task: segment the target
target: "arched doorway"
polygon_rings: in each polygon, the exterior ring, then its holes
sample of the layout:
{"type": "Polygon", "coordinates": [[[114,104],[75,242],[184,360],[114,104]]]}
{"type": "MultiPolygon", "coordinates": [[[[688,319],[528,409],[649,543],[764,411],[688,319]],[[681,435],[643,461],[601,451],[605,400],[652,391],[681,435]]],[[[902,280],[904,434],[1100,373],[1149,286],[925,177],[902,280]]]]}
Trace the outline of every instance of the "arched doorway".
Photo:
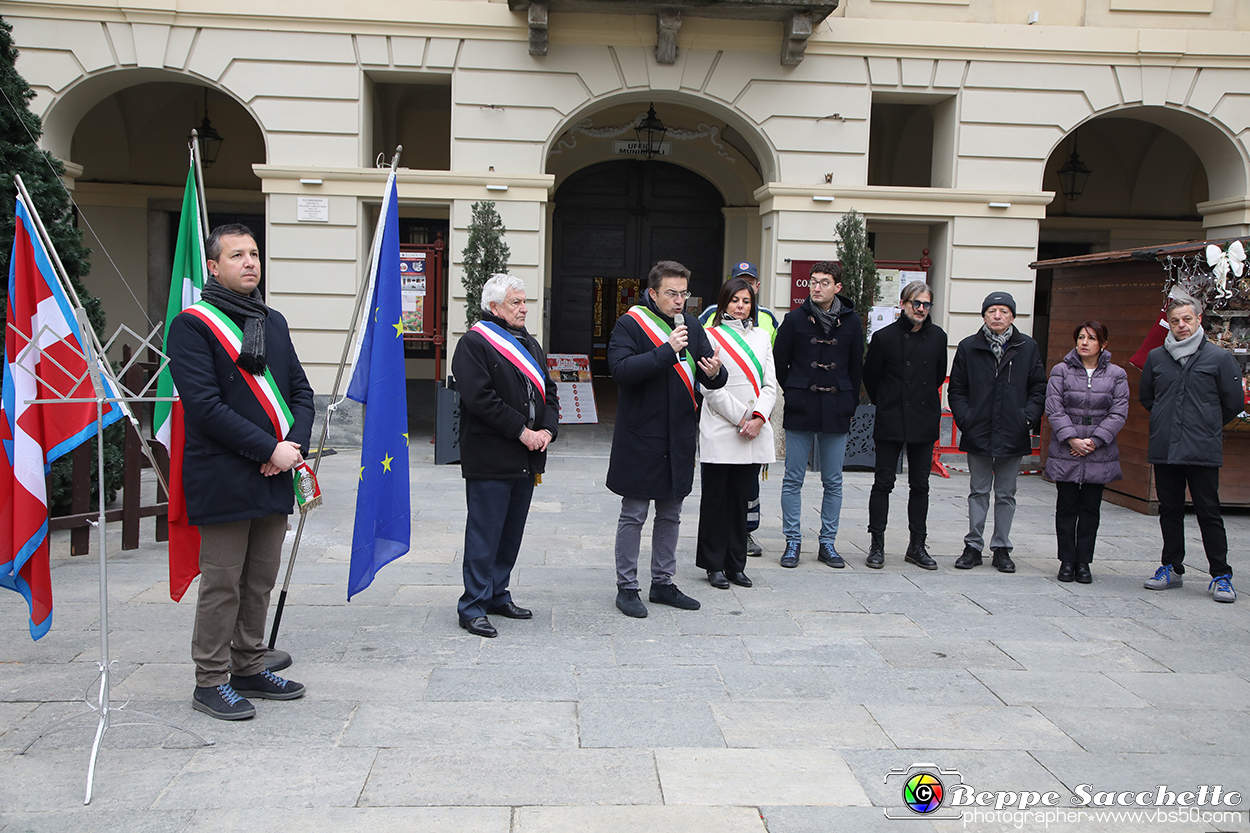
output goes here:
{"type": "MultiPolygon", "coordinates": [[[[1046,164],[1042,187],[1056,194],[1039,229],[1038,260],[1045,260],[1098,252],[1174,243],[1205,236],[1199,207],[1215,189],[1208,177],[1207,160],[1222,164],[1219,154],[1202,155],[1203,145],[1192,132],[1198,120],[1190,117],[1180,122],[1159,108],[1135,108],[1102,115],[1082,124],[1057,145],[1046,164]],[[1076,152],[1090,173],[1082,192],[1074,198],[1065,194],[1058,172],[1076,152]]],[[[1036,277],[1034,335],[1046,351],[1052,270],[1039,270],[1036,277]]]]}
{"type": "Polygon", "coordinates": [[[556,192],[553,222],[553,248],[550,352],[590,354],[595,375],[607,375],[606,348],[612,327],[620,314],[641,297],[650,267],[658,260],[677,260],[692,271],[690,307],[712,304],[723,278],[724,224],[724,198],[708,180],[685,168],[656,160],[624,160],[598,163],[569,176],[556,192]]]}
{"type": "Polygon", "coordinates": [[[266,205],[260,182],[251,165],[266,161],[266,139],[253,115],[228,93],[173,72],[124,70],[89,80],[65,95],[49,113],[49,145],[62,149],[66,160],[82,168],[73,188],[87,245],[93,249],[88,288],[102,299],[111,330],[122,323],[143,334],[164,320],[176,232],[189,163],[188,134],[207,117],[223,139],[216,161],[204,171],[210,225],[241,221],[253,228],[264,255],[266,205]]]}

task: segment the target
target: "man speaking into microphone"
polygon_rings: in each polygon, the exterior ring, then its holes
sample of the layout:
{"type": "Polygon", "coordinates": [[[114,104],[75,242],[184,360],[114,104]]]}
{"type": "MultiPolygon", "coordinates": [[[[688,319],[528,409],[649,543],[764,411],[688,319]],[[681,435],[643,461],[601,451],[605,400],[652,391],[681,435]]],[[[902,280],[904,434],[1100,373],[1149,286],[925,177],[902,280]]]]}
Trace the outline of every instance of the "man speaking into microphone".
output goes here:
{"type": "Polygon", "coordinates": [[[703,328],[693,318],[682,315],[688,293],[689,269],[674,261],[660,261],[650,270],[644,304],[634,306],[616,322],[608,346],[608,367],[618,387],[618,408],[606,487],[623,498],[615,543],[618,594],[615,605],[628,617],[646,618],[647,608],[641,601],[637,572],[642,530],[652,500],[656,508],[652,537],[650,601],[688,610],[699,609],[700,603],[681,592],[673,582],[682,501],[692,491],[697,430],[696,381],[707,389],[719,389],[729,378],[703,328]]]}

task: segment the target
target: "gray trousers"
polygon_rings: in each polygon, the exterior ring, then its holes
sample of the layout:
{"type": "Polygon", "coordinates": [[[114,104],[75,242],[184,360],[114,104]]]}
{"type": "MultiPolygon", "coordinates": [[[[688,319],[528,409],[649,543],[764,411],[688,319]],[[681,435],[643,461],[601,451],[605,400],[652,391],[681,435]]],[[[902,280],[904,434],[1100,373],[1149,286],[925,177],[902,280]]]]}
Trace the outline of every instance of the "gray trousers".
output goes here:
{"type": "Polygon", "coordinates": [[[994,494],[994,527],[990,545],[991,549],[1001,547],[1011,549],[1010,534],[1016,506],[1016,493],[1021,457],[991,457],[971,454],[967,455],[970,473],[970,492],[968,498],[969,531],[963,540],[965,544],[980,552],[984,550],[983,532],[989,506],[989,494],[992,486],[994,494]]]}
{"type": "MultiPolygon", "coordinates": [[[[651,500],[624,497],[615,540],[615,554],[618,589],[639,589],[637,570],[640,552],[642,528],[646,520],[651,500]]],[[[671,584],[676,568],[676,547],[678,539],[683,498],[654,501],[656,509],[652,532],[651,577],[652,584],[671,584]]]]}
{"type": "Polygon", "coordinates": [[[192,646],[192,658],[196,666],[196,685],[203,687],[214,687],[228,682],[231,672],[241,676],[256,674],[263,670],[266,650],[264,631],[270,596],[280,565],[281,549],[287,526],[287,515],[277,514],[247,521],[199,526],[201,545],[199,564],[201,571],[192,646]]]}

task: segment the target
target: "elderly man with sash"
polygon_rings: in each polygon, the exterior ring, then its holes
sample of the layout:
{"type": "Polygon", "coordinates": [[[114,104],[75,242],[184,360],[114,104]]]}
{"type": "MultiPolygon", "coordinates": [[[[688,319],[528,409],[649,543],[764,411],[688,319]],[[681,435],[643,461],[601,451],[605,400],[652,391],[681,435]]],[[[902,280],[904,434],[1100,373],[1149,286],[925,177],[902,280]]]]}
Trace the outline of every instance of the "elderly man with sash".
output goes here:
{"type": "Polygon", "coordinates": [[[312,390],[296,355],[284,317],[266,305],[258,288],[262,268],[256,242],[248,227],[236,224],[217,227],[205,244],[209,276],[200,302],[184,310],[170,324],[167,341],[171,372],[184,410],[185,431],[182,476],[188,521],[198,527],[200,580],[191,654],[197,670],[192,707],[221,720],[252,718],[256,709],[246,698],[285,700],[304,696],[304,685],[274,675],[264,668],[264,628],[270,596],[279,568],[280,552],[295,501],[292,469],[301,466],[309,444],[314,413],[312,390]]]}
{"type": "Polygon", "coordinates": [[[675,261],[660,261],[650,270],[645,303],[632,307],[615,325],[608,346],[608,367],[618,386],[618,406],[607,481],[608,488],[623,498],[615,543],[618,594],[615,605],[627,616],[645,618],[648,610],[640,600],[637,572],[642,530],[652,500],[656,506],[652,537],[650,601],[688,610],[699,609],[700,603],[681,592],[673,582],[682,500],[692,490],[698,422],[695,383],[714,390],[724,386],[729,378],[705,331],[694,316],[683,316],[690,271],[675,261]]]}
{"type": "Polygon", "coordinates": [[[459,341],[451,364],[460,396],[461,428],[461,469],[466,485],[467,514],[463,560],[464,592],[458,603],[459,626],[473,634],[492,639],[499,634],[487,615],[494,614],[510,619],[532,619],[532,612],[513,603],[509,590],[510,575],[517,558],[535,485],[545,468],[547,446],[558,434],[559,408],[556,387],[546,372],[546,357],[540,345],[524,327],[527,314],[525,286],[521,280],[508,274],[493,274],[482,289],[482,318],[459,341]]]}

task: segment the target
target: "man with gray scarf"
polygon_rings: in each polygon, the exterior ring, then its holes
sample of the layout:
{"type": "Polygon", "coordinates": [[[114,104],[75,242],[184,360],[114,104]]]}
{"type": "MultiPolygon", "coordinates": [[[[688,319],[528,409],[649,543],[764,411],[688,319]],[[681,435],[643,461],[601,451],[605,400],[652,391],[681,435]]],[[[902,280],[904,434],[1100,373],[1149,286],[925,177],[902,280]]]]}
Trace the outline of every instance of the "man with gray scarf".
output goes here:
{"type": "Polygon", "coordinates": [[[988,512],[991,486],[994,492],[994,528],[991,542],[993,566],[1003,573],[1015,573],[1010,535],[1016,504],[1015,494],[1021,458],[1031,452],[1031,432],[1039,426],[1044,406],[1047,378],[1037,343],[1014,327],[1016,303],[1008,292],[990,292],[982,304],[983,325],[978,331],[960,342],[953,360],[947,397],[960,437],[959,449],[967,454],[970,475],[969,524],[964,550],[953,566],[968,570],[982,563],[983,531],[988,512]]]}
{"type": "Polygon", "coordinates": [[[256,710],[246,697],[284,701],[304,696],[304,685],[278,677],[265,668],[264,625],[290,515],[295,503],[292,469],[301,464],[309,446],[314,413],[313,392],[298,360],[284,316],[265,305],[260,289],[261,262],[255,238],[246,226],[235,224],[216,227],[205,244],[209,274],[200,302],[181,312],[169,325],[166,344],[172,373],[185,416],[181,479],[186,499],[186,519],[198,528],[200,579],[192,646],[196,680],[192,708],[224,721],[252,718],[256,710]]]}
{"type": "Polygon", "coordinates": [[[1237,597],[1231,581],[1233,572],[1227,560],[1228,546],[1220,509],[1219,470],[1222,465],[1223,426],[1243,410],[1245,402],[1240,369],[1232,354],[1208,341],[1202,328],[1202,302],[1183,296],[1169,300],[1166,312],[1169,332],[1163,345],[1151,350],[1144,365],[1139,389],[1140,401],[1150,413],[1148,460],[1153,466],[1163,544],[1161,566],[1144,585],[1149,590],[1164,590],[1182,587],[1184,570],[1184,510],[1186,486],[1192,498],[1210,569],[1209,592],[1217,602],[1232,603],[1237,597]]]}

